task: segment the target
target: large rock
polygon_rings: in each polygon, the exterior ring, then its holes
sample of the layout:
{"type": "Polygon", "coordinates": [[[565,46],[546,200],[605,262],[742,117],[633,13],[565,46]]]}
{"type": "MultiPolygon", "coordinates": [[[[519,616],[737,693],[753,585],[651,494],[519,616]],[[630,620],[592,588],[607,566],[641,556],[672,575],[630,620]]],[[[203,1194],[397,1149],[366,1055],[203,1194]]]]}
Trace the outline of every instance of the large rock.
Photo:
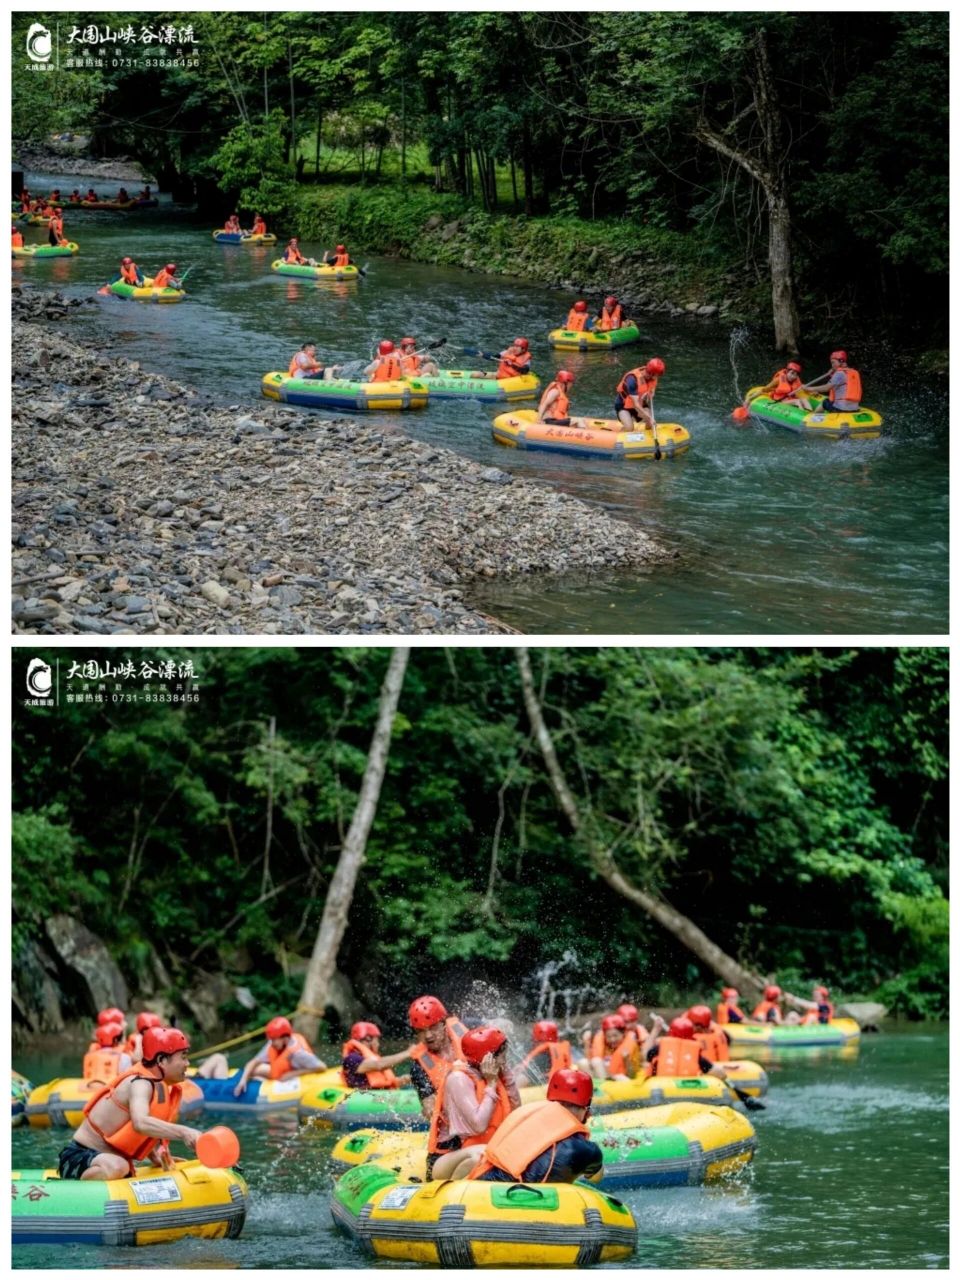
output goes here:
{"type": "Polygon", "coordinates": [[[27,941],[12,954],[12,994],[14,1033],[26,1031],[34,1033],[63,1031],[65,1024],[60,1002],[61,993],[55,980],[56,968],[53,960],[42,947],[32,941],[27,941]]]}
{"type": "Polygon", "coordinates": [[[66,985],[77,989],[77,1004],[80,1011],[95,1014],[101,1008],[115,1006],[125,1010],[129,1004],[129,992],[125,981],[102,940],[70,915],[60,914],[46,920],[46,931],[57,961],[68,974],[70,980],[66,985]]]}
{"type": "Polygon", "coordinates": [[[225,975],[209,973],[202,970],[194,969],[195,981],[191,987],[182,991],[180,997],[200,1027],[207,1033],[217,1030],[223,1023],[218,1011],[220,1006],[229,1002],[235,998],[235,986],[225,975]]]}

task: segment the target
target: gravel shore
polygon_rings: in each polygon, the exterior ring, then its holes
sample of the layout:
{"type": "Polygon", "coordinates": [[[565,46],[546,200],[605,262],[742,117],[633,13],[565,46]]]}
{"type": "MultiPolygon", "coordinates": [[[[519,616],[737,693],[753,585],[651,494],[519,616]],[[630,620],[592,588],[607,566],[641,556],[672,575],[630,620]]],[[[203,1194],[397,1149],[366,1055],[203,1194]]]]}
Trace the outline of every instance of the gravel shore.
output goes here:
{"type": "Polygon", "coordinates": [[[469,607],[470,581],[510,574],[560,574],[597,567],[647,566],[674,558],[638,529],[566,494],[474,462],[371,421],[328,418],[263,401],[228,405],[122,358],[111,348],[53,327],[81,303],[47,291],[15,287],[13,305],[12,540],[13,629],[19,634],[507,634],[512,628],[469,607]]]}

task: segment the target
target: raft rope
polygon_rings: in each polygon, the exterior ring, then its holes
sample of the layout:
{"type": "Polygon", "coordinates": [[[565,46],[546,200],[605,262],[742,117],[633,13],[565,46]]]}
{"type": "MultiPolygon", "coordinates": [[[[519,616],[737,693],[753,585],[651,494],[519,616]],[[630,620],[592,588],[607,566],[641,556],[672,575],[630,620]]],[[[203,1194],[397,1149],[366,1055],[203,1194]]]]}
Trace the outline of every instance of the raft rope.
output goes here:
{"type": "MultiPolygon", "coordinates": [[[[191,1050],[193,1056],[205,1057],[212,1053],[241,1044],[264,1034],[265,1026],[261,1024],[253,1030],[200,1050],[191,1050]]],[[[325,1016],[324,1011],[308,1006],[300,1004],[292,1011],[285,1015],[289,1020],[301,1013],[305,1013],[321,1018],[325,1016]]]]}

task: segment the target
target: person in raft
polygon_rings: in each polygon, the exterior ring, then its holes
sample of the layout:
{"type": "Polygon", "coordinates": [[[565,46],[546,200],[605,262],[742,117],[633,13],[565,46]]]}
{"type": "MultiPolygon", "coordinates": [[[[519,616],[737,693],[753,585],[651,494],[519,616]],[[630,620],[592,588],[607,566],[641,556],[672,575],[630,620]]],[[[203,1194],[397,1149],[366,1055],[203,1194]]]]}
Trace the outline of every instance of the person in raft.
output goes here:
{"type": "Polygon", "coordinates": [[[659,378],[667,371],[663,359],[655,357],[647,361],[645,365],[632,369],[623,376],[617,386],[614,406],[621,428],[627,431],[635,431],[639,425],[652,429],[654,423],[653,412],[653,401],[659,378]]]}
{"type": "Polygon", "coordinates": [[[784,992],[783,1000],[793,1005],[796,1009],[806,1012],[792,1012],[786,1015],[785,1023],[791,1025],[826,1025],[835,1017],[834,1005],[829,999],[829,990],[823,986],[813,986],[813,1000],[807,1000],[784,992]]]}
{"type": "Polygon", "coordinates": [[[378,355],[363,371],[364,380],[374,382],[396,381],[404,376],[400,359],[396,352],[394,343],[390,340],[383,340],[377,346],[378,355]]]}
{"type": "Polygon", "coordinates": [[[798,406],[809,412],[812,407],[810,400],[804,394],[804,387],[801,380],[802,366],[799,362],[791,361],[783,368],[777,371],[766,385],[745,399],[746,408],[758,397],[765,396],[779,403],[798,406]]]}
{"type": "Polygon", "coordinates": [[[625,323],[623,307],[616,296],[608,295],[605,299],[594,326],[596,331],[605,331],[618,330],[623,327],[625,323]]]}
{"type": "Polygon", "coordinates": [[[347,252],[344,244],[338,244],[333,252],[325,250],[322,261],[323,265],[338,267],[344,267],[349,265],[353,265],[353,261],[347,252]]]}
{"type": "Polygon", "coordinates": [[[405,1087],[410,1084],[410,1076],[397,1077],[392,1068],[409,1058],[414,1047],[390,1055],[380,1056],[379,1051],[381,1033],[377,1025],[363,1020],[353,1025],[350,1032],[350,1038],[344,1043],[341,1064],[341,1073],[344,1083],[349,1087],[364,1089],[384,1089],[405,1087]]]}
{"type": "Polygon", "coordinates": [[[223,231],[230,234],[242,234],[242,229],[239,220],[237,212],[233,212],[226,220],[223,227],[223,231]]]}
{"type": "Polygon", "coordinates": [[[686,1016],[672,1019],[665,1037],[660,1031],[666,1024],[661,1021],[651,1038],[655,1041],[645,1054],[647,1062],[645,1075],[680,1078],[691,1078],[701,1075],[712,1075],[725,1080],[727,1075],[722,1066],[707,1057],[697,1039],[694,1025],[686,1016]]]}
{"type": "MultiPolygon", "coordinates": [[[[98,1011],[97,1020],[97,1027],[105,1026],[111,1023],[116,1023],[120,1025],[124,1033],[126,1033],[127,1025],[127,1017],[125,1012],[116,1007],[108,1007],[98,1011]]],[[[95,1038],[88,1047],[92,1050],[96,1048],[98,1043],[95,1038]]]]}
{"type": "Polygon", "coordinates": [[[135,1022],[135,1028],[127,1038],[124,1048],[131,1058],[133,1063],[139,1062],[142,1057],[142,1035],[148,1028],[162,1026],[162,1020],[160,1016],[150,1011],[142,1011],[137,1016],[135,1022]]]}
{"type": "Polygon", "coordinates": [[[495,375],[498,380],[526,375],[531,372],[531,356],[529,348],[529,340],[524,337],[517,337],[499,356],[499,364],[495,375]]]}
{"type": "Polygon", "coordinates": [[[144,277],[136,263],[129,257],[124,257],[121,261],[119,273],[110,283],[123,282],[138,287],[144,287],[144,277]]]}
{"type": "MultiPolygon", "coordinates": [[[[325,1070],[325,1065],[302,1035],[295,1032],[287,1017],[275,1016],[265,1026],[266,1044],[245,1065],[233,1090],[235,1096],[241,1097],[251,1079],[289,1080],[301,1075],[325,1070]]],[[[227,1058],[222,1053],[214,1053],[201,1063],[196,1074],[209,1079],[228,1079],[232,1074],[227,1058]]]]}
{"type": "Polygon", "coordinates": [[[624,1018],[618,1013],[606,1015],[602,1020],[600,1029],[585,1046],[591,1073],[598,1079],[628,1080],[631,1075],[631,1060],[637,1045],[636,1037],[628,1037],[624,1018]]]}
{"type": "Polygon", "coordinates": [[[180,1141],[193,1151],[201,1131],[177,1123],[183,1082],[188,1068],[189,1040],[180,1030],[168,1027],[150,1028],[143,1035],[143,1061],[105,1086],[84,1106],[84,1119],[69,1142],[59,1153],[58,1168],[61,1180],[108,1180],[134,1176],[135,1161],[149,1159],[154,1166],[172,1170],[175,1166],[167,1146],[170,1140],[180,1141]]]}
{"type": "Polygon", "coordinates": [[[705,1005],[696,1005],[689,1008],[684,1016],[693,1024],[696,1038],[705,1056],[710,1058],[714,1063],[730,1061],[730,1040],[723,1027],[714,1021],[710,1008],[705,1005]]]}
{"type": "Polygon", "coordinates": [[[600,1147],[591,1140],[587,1125],[593,1094],[593,1081],[587,1073],[564,1067],[552,1075],[547,1087],[546,1100],[522,1105],[510,1113],[483,1148],[473,1148],[481,1153],[474,1167],[466,1176],[472,1180],[530,1183],[571,1183],[580,1177],[595,1181],[602,1172],[603,1156],[600,1147]]]}
{"type": "Polygon", "coordinates": [[[519,1093],[507,1063],[507,1037],[496,1027],[482,1026],[466,1032],[461,1041],[462,1061],[455,1062],[441,1080],[434,1107],[428,1136],[427,1179],[439,1181],[467,1177],[482,1152],[475,1149],[489,1141],[499,1126],[520,1103],[519,1093]]]}
{"type": "Polygon", "coordinates": [[[283,262],[288,263],[302,265],[313,265],[313,260],[305,258],[300,251],[297,237],[294,237],[289,240],[287,245],[284,250],[283,262]]]}
{"type": "Polygon", "coordinates": [[[716,1008],[716,1022],[721,1026],[729,1023],[736,1024],[741,1024],[748,1021],[748,1016],[739,1006],[739,993],[736,988],[726,987],[721,990],[721,998],[716,1008]]]}
{"type": "Polygon", "coordinates": [[[12,249],[24,248],[24,239],[22,233],[14,223],[12,226],[12,249]]]}
{"type": "Polygon", "coordinates": [[[157,289],[167,288],[178,289],[182,287],[179,280],[176,277],[176,263],[168,263],[157,272],[154,278],[152,288],[157,289]]]}
{"type": "Polygon", "coordinates": [[[532,1025],[533,1046],[513,1071],[518,1086],[528,1083],[537,1084],[550,1079],[556,1071],[572,1067],[572,1052],[570,1042],[560,1038],[557,1022],[550,1020],[539,1020],[532,1025]]]}
{"type": "Polygon", "coordinates": [[[262,236],[268,234],[266,222],[259,213],[255,213],[252,227],[251,234],[257,236],[262,236]]]}
{"type": "Polygon", "coordinates": [[[577,332],[594,330],[596,321],[589,315],[588,303],[582,299],[575,302],[569,312],[564,326],[564,330],[577,332]]]}
{"type": "Polygon", "coordinates": [[[763,998],[752,1011],[751,1018],[752,1022],[769,1023],[779,1025],[783,1023],[784,1018],[781,1006],[782,992],[780,987],[775,984],[768,984],[764,989],[763,998]]]}
{"type": "Polygon", "coordinates": [[[94,189],[91,186],[84,197],[84,201],[93,202],[99,202],[100,198],[94,189]]]}
{"type": "Polygon", "coordinates": [[[82,1068],[82,1077],[84,1081],[108,1084],[133,1066],[133,1060],[131,1056],[120,1043],[123,1038],[123,1026],[119,1023],[108,1023],[97,1027],[95,1033],[96,1047],[91,1047],[84,1056],[82,1068]]]}
{"type": "Polygon", "coordinates": [[[429,994],[415,999],[408,1008],[408,1022],[415,1035],[416,1043],[410,1053],[412,1086],[416,1089],[424,1118],[429,1121],[432,1117],[437,1094],[443,1079],[454,1063],[461,1058],[461,1042],[468,1029],[459,1018],[449,1014],[440,1000],[429,994]]]}
{"type": "Polygon", "coordinates": [[[417,351],[416,339],[411,336],[406,336],[400,341],[399,359],[403,376],[436,376],[439,372],[439,367],[434,359],[417,351]]]}
{"type": "Polygon", "coordinates": [[[573,374],[567,370],[560,369],[542,395],[538,407],[538,421],[548,424],[572,427],[580,427],[584,425],[581,420],[570,416],[568,390],[575,380],[573,374]]]}
{"type": "Polygon", "coordinates": [[[326,367],[315,359],[316,347],[313,342],[308,341],[292,356],[288,368],[288,375],[299,380],[319,380],[323,379],[326,367]]]}
{"type": "Polygon", "coordinates": [[[648,1038],[648,1032],[639,1022],[639,1011],[636,1006],[629,1003],[622,1003],[615,1012],[624,1020],[625,1028],[625,1034],[623,1050],[628,1066],[630,1076],[638,1075],[642,1069],[642,1061],[641,1050],[648,1038]]]}
{"type": "Polygon", "coordinates": [[[152,197],[150,185],[145,185],[136,198],[139,200],[150,200],[152,197]]]}
{"type": "Polygon", "coordinates": [[[126,203],[130,201],[130,197],[125,187],[121,186],[118,191],[114,199],[115,203],[126,203]]]}
{"type": "Polygon", "coordinates": [[[58,206],[54,210],[53,216],[50,219],[48,226],[48,232],[49,244],[53,247],[65,246],[68,242],[64,234],[64,225],[62,213],[62,208],[58,206]]]}
{"type": "Polygon", "coordinates": [[[808,385],[805,390],[816,392],[826,389],[826,397],[818,409],[819,413],[852,412],[859,410],[862,398],[862,386],[860,372],[847,366],[847,354],[845,350],[836,350],[830,355],[831,373],[808,385]]]}
{"type": "Polygon", "coordinates": [[[73,189],[68,198],[68,203],[77,203],[81,202],[82,198],[81,194],[78,188],[73,189]]]}

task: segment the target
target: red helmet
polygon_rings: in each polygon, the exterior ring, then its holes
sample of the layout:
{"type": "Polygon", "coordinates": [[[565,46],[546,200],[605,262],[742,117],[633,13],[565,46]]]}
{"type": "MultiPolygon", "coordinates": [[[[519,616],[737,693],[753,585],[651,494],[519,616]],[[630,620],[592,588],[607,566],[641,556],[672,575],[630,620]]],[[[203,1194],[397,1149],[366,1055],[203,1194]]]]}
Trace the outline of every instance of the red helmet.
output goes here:
{"type": "Polygon", "coordinates": [[[529,340],[525,337],[518,337],[514,339],[513,345],[523,351],[529,351],[529,340]]]}
{"type": "Polygon", "coordinates": [[[470,1063],[479,1064],[487,1053],[496,1053],[506,1042],[506,1035],[498,1029],[493,1027],[478,1027],[467,1032],[461,1039],[461,1047],[463,1055],[470,1063]]]}
{"type": "Polygon", "coordinates": [[[645,371],[649,374],[655,376],[659,376],[664,374],[666,370],[665,362],[660,358],[657,357],[649,359],[645,366],[645,371]]]}
{"type": "Polygon", "coordinates": [[[541,1020],[534,1024],[532,1030],[533,1041],[536,1043],[557,1042],[559,1037],[558,1025],[554,1022],[549,1020],[541,1020]]]}
{"type": "Polygon", "coordinates": [[[829,990],[824,986],[815,986],[813,989],[813,995],[822,995],[825,999],[829,999],[829,990]]]}
{"type": "Polygon", "coordinates": [[[623,1018],[625,1022],[636,1022],[639,1017],[639,1012],[636,1006],[629,1004],[623,1004],[618,1007],[617,1014],[623,1018]]]}
{"type": "Polygon", "coordinates": [[[360,1040],[365,1038],[380,1037],[381,1033],[379,1028],[371,1022],[362,1021],[354,1024],[351,1029],[350,1034],[350,1039],[360,1040]]]}
{"type": "Polygon", "coordinates": [[[132,264],[132,258],[128,257],[124,257],[122,260],[122,265],[127,265],[132,264]]]}
{"type": "Polygon", "coordinates": [[[548,1083],[546,1096],[549,1101],[568,1102],[578,1106],[589,1106],[593,1096],[593,1082],[591,1076],[582,1071],[568,1068],[561,1068],[553,1073],[548,1083]]]}
{"type": "Polygon", "coordinates": [[[62,213],[62,208],[60,207],[56,207],[55,211],[58,215],[62,213]]]}
{"type": "Polygon", "coordinates": [[[179,1029],[161,1026],[148,1028],[143,1034],[142,1043],[142,1052],[144,1061],[151,1062],[160,1054],[172,1054],[180,1050],[189,1050],[190,1042],[187,1036],[179,1029]]]}
{"type": "Polygon", "coordinates": [[[695,1035],[695,1030],[693,1022],[687,1017],[679,1017],[672,1020],[669,1027],[669,1036],[684,1039],[693,1039],[695,1035]]]}
{"type": "Polygon", "coordinates": [[[802,365],[798,362],[792,361],[787,363],[786,370],[795,372],[799,374],[802,372],[802,365]]]}
{"type": "Polygon", "coordinates": [[[721,995],[724,1000],[735,1000],[739,998],[739,993],[737,989],[730,987],[726,987],[722,989],[721,995]]]}
{"type": "Polygon", "coordinates": [[[111,1022],[104,1025],[101,1025],[96,1028],[95,1035],[96,1039],[100,1046],[105,1048],[113,1046],[123,1033],[123,1028],[121,1024],[111,1022]]]}
{"type": "Polygon", "coordinates": [[[276,1016],[267,1023],[265,1030],[265,1034],[268,1039],[275,1039],[292,1035],[293,1031],[292,1025],[286,1017],[280,1016],[276,1016]]]}
{"type": "Polygon", "coordinates": [[[102,1010],[98,1012],[97,1021],[98,1025],[105,1025],[111,1023],[118,1023],[122,1025],[125,1021],[125,1013],[116,1007],[110,1007],[102,1010]]]}
{"type": "Polygon", "coordinates": [[[416,347],[416,338],[408,336],[403,338],[400,343],[401,348],[408,346],[416,347]]]}
{"type": "Polygon", "coordinates": [[[390,340],[384,340],[379,343],[378,352],[381,356],[390,354],[395,350],[394,343],[390,340]]]}
{"type": "Polygon", "coordinates": [[[613,295],[608,295],[604,301],[604,305],[609,308],[614,306],[618,304],[618,299],[613,295]]]}
{"type": "Polygon", "coordinates": [[[626,1026],[624,1018],[618,1013],[604,1016],[601,1023],[601,1029],[605,1031],[613,1029],[621,1030],[625,1030],[626,1026]]]}
{"type": "Polygon", "coordinates": [[[341,244],[337,244],[335,250],[338,253],[345,253],[345,245],[341,244]]]}
{"type": "Polygon", "coordinates": [[[692,1006],[688,1011],[686,1016],[695,1027],[708,1028],[712,1020],[711,1010],[705,1005],[692,1006]]]}
{"type": "Polygon", "coordinates": [[[411,1004],[408,1011],[408,1020],[411,1027],[416,1030],[425,1029],[445,1020],[448,1016],[448,1012],[440,1000],[432,996],[423,996],[414,1000],[411,1004]]]}
{"type": "Polygon", "coordinates": [[[578,312],[586,312],[588,309],[587,301],[583,300],[579,300],[574,303],[573,309],[578,312]]]}
{"type": "Polygon", "coordinates": [[[168,272],[172,272],[176,270],[176,263],[168,263],[165,268],[168,272]]]}
{"type": "Polygon", "coordinates": [[[564,370],[559,370],[556,376],[556,381],[568,385],[572,384],[574,381],[574,376],[570,371],[564,370]]]}
{"type": "Polygon", "coordinates": [[[144,1032],[147,1028],[161,1026],[162,1020],[159,1015],[148,1011],[143,1011],[137,1015],[136,1022],[136,1030],[140,1033],[144,1032]]]}
{"type": "Polygon", "coordinates": [[[847,361],[847,354],[845,350],[835,350],[830,354],[830,359],[845,362],[847,361]]]}
{"type": "Polygon", "coordinates": [[[781,990],[779,986],[772,984],[768,984],[764,990],[764,999],[768,1001],[775,1001],[779,999],[781,995],[781,990]]]}

